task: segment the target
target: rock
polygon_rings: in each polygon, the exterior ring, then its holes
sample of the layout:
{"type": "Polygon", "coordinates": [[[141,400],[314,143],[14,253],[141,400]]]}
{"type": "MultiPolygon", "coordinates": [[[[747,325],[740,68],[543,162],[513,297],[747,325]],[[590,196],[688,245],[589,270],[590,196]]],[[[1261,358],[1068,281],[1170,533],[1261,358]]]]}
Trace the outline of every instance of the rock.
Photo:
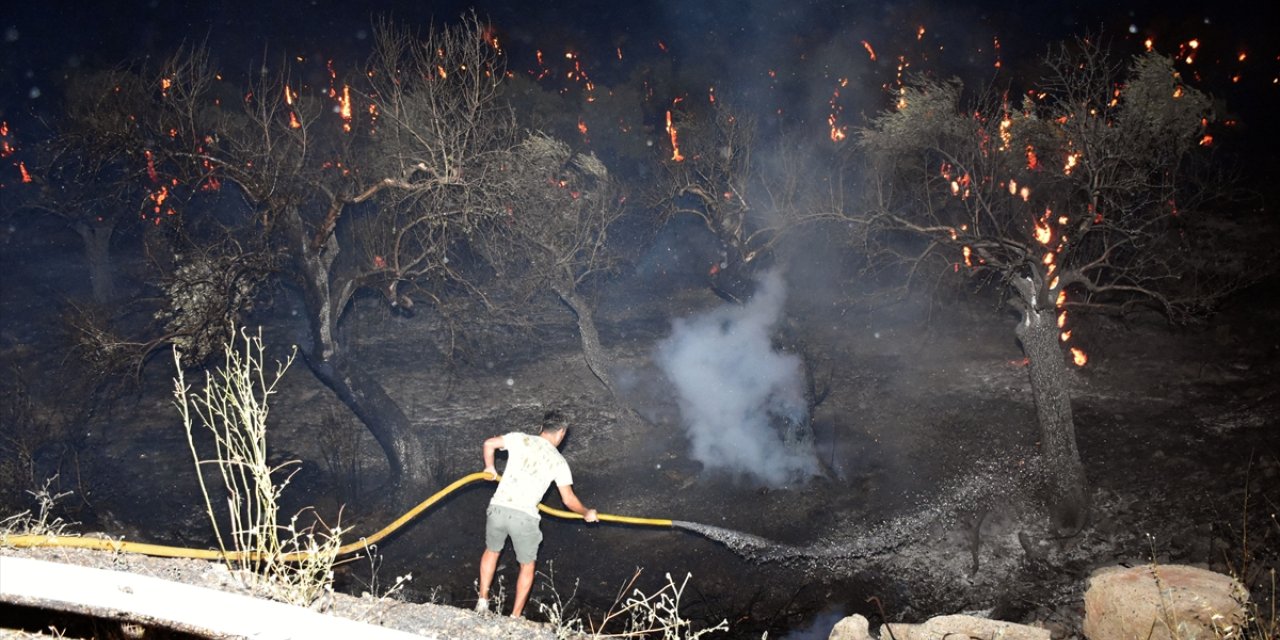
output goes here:
{"type": "Polygon", "coordinates": [[[828,640],[872,640],[869,630],[869,622],[865,617],[859,614],[854,614],[839,621],[833,628],[828,640]]]}
{"type": "Polygon", "coordinates": [[[1185,565],[1149,565],[1140,567],[1107,567],[1094,572],[1089,581],[1085,596],[1084,635],[1091,640],[1138,638],[1154,640],[1185,640],[1221,638],[1214,630],[1239,625],[1244,619],[1243,605],[1248,599],[1248,594],[1241,584],[1229,576],[1185,565]]]}
{"type": "Polygon", "coordinates": [[[896,640],[939,640],[955,638],[981,638],[985,640],[1051,640],[1050,630],[1030,626],[966,615],[948,615],[932,618],[922,624],[908,624],[896,623],[884,625],[879,634],[882,639],[890,637],[890,631],[896,640]]]}

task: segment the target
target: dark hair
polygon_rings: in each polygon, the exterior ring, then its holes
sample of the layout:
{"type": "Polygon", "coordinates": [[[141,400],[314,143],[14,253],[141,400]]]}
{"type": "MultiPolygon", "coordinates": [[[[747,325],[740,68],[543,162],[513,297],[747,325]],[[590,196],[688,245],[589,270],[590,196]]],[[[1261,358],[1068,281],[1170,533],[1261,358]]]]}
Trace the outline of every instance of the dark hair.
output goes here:
{"type": "Polygon", "coordinates": [[[543,416],[541,428],[541,432],[556,432],[565,430],[568,425],[566,417],[557,409],[552,409],[545,412],[543,416]]]}

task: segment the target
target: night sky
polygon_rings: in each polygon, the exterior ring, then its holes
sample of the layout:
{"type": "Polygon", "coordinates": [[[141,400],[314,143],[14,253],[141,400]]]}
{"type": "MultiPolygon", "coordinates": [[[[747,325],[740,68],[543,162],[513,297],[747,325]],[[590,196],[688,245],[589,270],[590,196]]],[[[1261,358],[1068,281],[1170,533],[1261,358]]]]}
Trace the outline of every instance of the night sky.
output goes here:
{"type": "Polygon", "coordinates": [[[1202,87],[1234,103],[1274,102],[1280,70],[1280,42],[1269,33],[1280,14],[1270,1],[1215,3],[1092,0],[1073,2],[845,2],[742,0],[616,2],[491,0],[430,2],[328,2],[319,0],[271,2],[150,2],[64,2],[22,3],[7,10],[0,20],[4,32],[0,78],[2,116],[13,122],[47,107],[63,71],[80,66],[106,66],[166,55],[184,43],[208,43],[224,73],[249,69],[282,56],[360,60],[367,53],[373,19],[384,16],[414,27],[452,20],[471,8],[497,28],[515,70],[532,68],[535,50],[552,55],[573,50],[597,84],[620,81],[632,66],[667,59],[683,74],[689,91],[708,82],[723,90],[754,96],[793,75],[804,79],[798,86],[784,86],[787,101],[827,100],[832,80],[853,76],[855,87],[870,94],[894,75],[897,56],[904,56],[916,70],[946,75],[989,76],[997,60],[1011,70],[1032,62],[1050,44],[1073,35],[1101,31],[1123,51],[1137,52],[1149,36],[1161,53],[1180,54],[1192,38],[1200,44],[1193,67],[1201,74],[1202,87]],[[863,59],[862,40],[875,49],[878,60],[863,59]]]}

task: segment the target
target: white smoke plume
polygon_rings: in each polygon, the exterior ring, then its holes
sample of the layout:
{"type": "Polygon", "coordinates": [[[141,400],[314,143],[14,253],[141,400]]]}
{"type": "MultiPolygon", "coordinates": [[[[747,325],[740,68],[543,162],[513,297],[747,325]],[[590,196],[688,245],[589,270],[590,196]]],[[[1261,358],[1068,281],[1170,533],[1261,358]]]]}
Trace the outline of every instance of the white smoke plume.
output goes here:
{"type": "Polygon", "coordinates": [[[808,416],[803,391],[804,377],[800,357],[773,349],[771,330],[779,320],[785,298],[784,280],[776,271],[763,276],[752,299],[746,305],[725,305],[695,317],[674,320],[671,335],[658,344],[655,361],[677,390],[682,422],[692,443],[692,457],[708,468],[724,470],[776,486],[809,478],[819,472],[811,442],[787,443],[777,425],[806,423],[808,416]]]}

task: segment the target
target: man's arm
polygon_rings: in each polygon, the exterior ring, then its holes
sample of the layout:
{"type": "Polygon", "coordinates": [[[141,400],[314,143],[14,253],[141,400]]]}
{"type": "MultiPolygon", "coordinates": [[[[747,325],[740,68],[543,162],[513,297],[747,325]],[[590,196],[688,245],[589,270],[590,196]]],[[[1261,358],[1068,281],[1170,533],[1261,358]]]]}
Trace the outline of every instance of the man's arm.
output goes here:
{"type": "Polygon", "coordinates": [[[572,485],[557,485],[563,504],[573,512],[584,516],[585,522],[598,522],[598,515],[595,509],[586,508],[577,497],[573,490],[572,485]]]}
{"type": "Polygon", "coordinates": [[[491,475],[491,480],[496,480],[498,476],[495,465],[496,450],[505,449],[505,442],[502,436],[496,436],[485,440],[483,448],[483,457],[485,465],[484,472],[491,475]]]}

